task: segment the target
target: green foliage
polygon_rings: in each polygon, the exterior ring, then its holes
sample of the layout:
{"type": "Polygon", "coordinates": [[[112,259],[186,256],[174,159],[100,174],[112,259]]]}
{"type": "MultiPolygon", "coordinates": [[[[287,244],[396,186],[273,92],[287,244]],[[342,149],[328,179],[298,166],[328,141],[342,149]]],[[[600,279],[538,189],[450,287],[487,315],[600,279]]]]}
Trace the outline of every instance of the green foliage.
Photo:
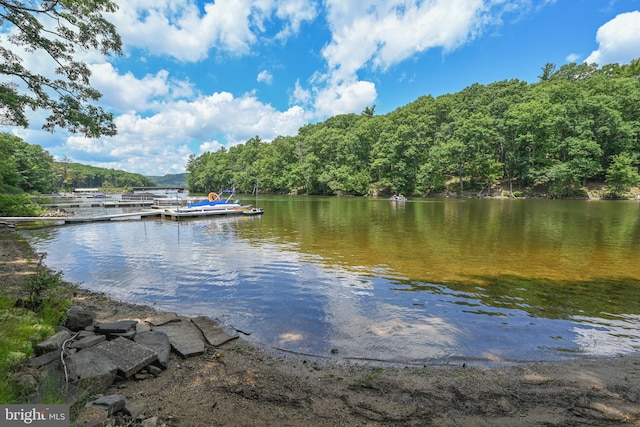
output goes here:
{"type": "Polygon", "coordinates": [[[186,174],[182,173],[183,174],[169,174],[162,176],[147,176],[147,178],[155,182],[158,186],[177,187],[186,187],[186,174]]]}
{"type": "MultiPolygon", "coordinates": [[[[10,374],[13,368],[27,360],[32,354],[35,345],[53,334],[57,326],[64,322],[68,308],[71,304],[71,298],[74,287],[62,281],[61,274],[52,272],[45,267],[42,262],[45,257],[41,257],[35,274],[26,281],[25,290],[29,295],[29,299],[16,301],[4,294],[0,296],[0,354],[0,403],[16,403],[24,399],[19,386],[13,381],[10,374]]],[[[51,403],[60,396],[51,397],[51,403]]]]}
{"type": "Polygon", "coordinates": [[[157,182],[140,174],[111,169],[102,168],[66,161],[54,162],[54,169],[56,172],[56,183],[58,187],[67,191],[72,191],[76,188],[88,187],[91,188],[128,188],[140,186],[155,186],[157,182]]]}
{"type": "MultiPolygon", "coordinates": [[[[464,192],[472,190],[479,195],[497,184],[509,183],[511,194],[533,191],[553,197],[585,197],[588,181],[603,182],[606,176],[613,191],[624,190],[616,186],[619,171],[610,167],[619,154],[640,152],[640,96],[639,59],[628,65],[610,64],[599,69],[594,65],[568,64],[558,68],[552,63],[544,66],[540,82],[532,84],[516,80],[502,81],[486,85],[474,84],[460,92],[437,97],[425,96],[386,115],[375,115],[374,107],[366,107],[361,114],[345,114],[302,127],[295,137],[278,137],[269,145],[256,136],[243,145],[189,158],[187,182],[190,190],[204,193],[235,185],[240,192],[250,192],[258,179],[261,191],[278,193],[345,194],[361,195],[375,193],[427,194],[453,190],[464,192]]],[[[627,163],[628,173],[638,173],[637,165],[627,163]]],[[[633,178],[628,178],[626,185],[632,185],[633,178]]]]}
{"type": "Polygon", "coordinates": [[[34,202],[25,194],[4,194],[0,193],[0,216],[9,216],[13,217],[26,216],[37,216],[44,211],[38,204],[34,202]]]}
{"type": "Polygon", "coordinates": [[[71,294],[74,288],[70,285],[62,280],[62,272],[53,272],[44,265],[44,259],[47,254],[41,254],[35,273],[27,281],[25,285],[25,290],[29,296],[25,303],[29,308],[40,313],[44,319],[54,324],[63,322],[70,303],[71,294]]]}
{"type": "MultiPolygon", "coordinates": [[[[39,145],[33,145],[29,144],[18,137],[5,133],[0,133],[0,185],[18,188],[25,192],[49,192],[53,190],[53,157],[39,145]]],[[[16,191],[7,191],[14,193],[16,191]]]]}
{"type": "Polygon", "coordinates": [[[640,184],[640,175],[637,166],[633,165],[638,162],[633,156],[627,153],[622,153],[614,157],[613,161],[607,170],[606,179],[607,187],[610,197],[615,198],[624,197],[625,193],[629,191],[630,187],[640,184]]]}
{"type": "Polygon", "coordinates": [[[77,60],[77,52],[98,51],[103,54],[121,54],[121,40],[113,25],[102,14],[114,12],[118,6],[109,0],[57,1],[33,0],[28,2],[20,1],[0,1],[0,24],[13,33],[0,48],[0,74],[5,76],[0,86],[0,110],[3,123],[24,127],[30,125],[25,110],[43,109],[50,112],[43,127],[46,131],[52,131],[58,127],[90,137],[98,137],[102,135],[114,135],[116,131],[112,115],[91,103],[102,97],[100,93],[89,85],[90,70],[87,65],[77,60]],[[14,51],[21,50],[34,55],[48,55],[57,65],[54,78],[34,73],[14,51]]]}

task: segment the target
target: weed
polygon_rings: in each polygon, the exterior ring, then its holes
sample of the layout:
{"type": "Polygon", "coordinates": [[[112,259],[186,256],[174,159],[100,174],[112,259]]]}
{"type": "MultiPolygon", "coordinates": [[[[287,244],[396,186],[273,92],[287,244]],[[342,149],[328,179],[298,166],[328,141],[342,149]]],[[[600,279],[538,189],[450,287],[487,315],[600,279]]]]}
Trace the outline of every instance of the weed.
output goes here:
{"type": "MultiPolygon", "coordinates": [[[[13,370],[32,356],[35,345],[53,334],[57,326],[64,322],[68,308],[71,304],[71,298],[74,286],[63,281],[61,273],[54,273],[43,265],[44,255],[41,255],[35,272],[25,283],[25,289],[28,299],[16,301],[5,293],[0,295],[0,403],[15,403],[24,398],[23,393],[10,378],[13,370]]],[[[62,397],[60,387],[51,387],[52,392],[42,397],[48,403],[57,403],[62,397]]],[[[40,381],[47,381],[44,377],[40,381]]]]}
{"type": "Polygon", "coordinates": [[[384,371],[384,369],[380,368],[379,369],[375,369],[371,372],[366,374],[361,378],[355,381],[356,382],[348,387],[353,390],[358,389],[372,389],[377,390],[378,388],[372,382],[379,377],[384,371]]]}

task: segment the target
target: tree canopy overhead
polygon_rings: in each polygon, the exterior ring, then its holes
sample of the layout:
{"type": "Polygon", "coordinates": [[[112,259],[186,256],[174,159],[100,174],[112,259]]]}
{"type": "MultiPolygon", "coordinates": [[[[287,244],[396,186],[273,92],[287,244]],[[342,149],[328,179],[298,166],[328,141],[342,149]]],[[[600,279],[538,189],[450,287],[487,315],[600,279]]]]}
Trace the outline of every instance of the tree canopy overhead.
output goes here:
{"type": "Polygon", "coordinates": [[[94,50],[106,55],[122,53],[122,43],[114,25],[104,18],[104,14],[114,12],[118,6],[111,0],[0,0],[0,36],[3,42],[0,46],[0,124],[25,127],[29,125],[27,110],[47,110],[49,114],[42,128],[51,132],[57,127],[89,137],[117,134],[112,114],[91,103],[101,98],[101,94],[91,86],[89,80],[91,73],[87,65],[78,58],[80,52],[94,50]],[[24,62],[25,55],[34,55],[39,58],[48,57],[54,64],[55,77],[44,75],[30,69],[24,62]]]}

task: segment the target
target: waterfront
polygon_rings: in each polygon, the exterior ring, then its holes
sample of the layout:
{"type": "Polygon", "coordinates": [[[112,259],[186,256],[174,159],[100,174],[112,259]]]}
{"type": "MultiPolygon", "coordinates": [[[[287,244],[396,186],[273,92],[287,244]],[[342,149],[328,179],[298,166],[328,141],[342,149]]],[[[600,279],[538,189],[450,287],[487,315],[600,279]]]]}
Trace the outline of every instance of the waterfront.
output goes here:
{"type": "Polygon", "coordinates": [[[168,310],[220,318],[249,333],[248,339],[288,351],[336,357],[422,363],[426,361],[510,361],[553,360],[582,355],[606,355],[635,352],[640,348],[640,301],[636,298],[640,285],[640,267],[636,261],[640,239],[639,203],[631,202],[522,200],[442,200],[422,199],[396,204],[381,199],[300,197],[263,197],[259,204],[266,212],[263,217],[214,218],[176,223],[157,220],[79,225],[25,232],[36,251],[48,253],[47,265],[65,273],[64,278],[124,300],[152,304],[168,310]]]}

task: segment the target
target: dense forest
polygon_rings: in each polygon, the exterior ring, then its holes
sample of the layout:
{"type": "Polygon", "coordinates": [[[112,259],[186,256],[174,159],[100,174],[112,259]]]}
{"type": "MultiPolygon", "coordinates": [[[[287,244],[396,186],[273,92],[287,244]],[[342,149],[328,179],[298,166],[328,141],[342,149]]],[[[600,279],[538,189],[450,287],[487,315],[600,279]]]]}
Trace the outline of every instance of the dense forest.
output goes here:
{"type": "Polygon", "coordinates": [[[137,186],[152,186],[156,185],[154,181],[142,175],[117,170],[100,168],[70,162],[66,160],[56,162],[52,156],[40,146],[27,143],[20,138],[6,133],[0,133],[0,216],[13,216],[30,215],[38,212],[38,208],[27,195],[47,193],[62,191],[72,191],[78,187],[117,188],[122,189],[137,186]]]}
{"type": "Polygon", "coordinates": [[[624,197],[629,188],[637,185],[640,147],[640,59],[626,65],[615,64],[604,66],[571,63],[558,68],[549,63],[543,68],[538,82],[530,84],[516,79],[484,85],[475,84],[457,93],[437,97],[425,96],[388,114],[375,116],[375,106],[366,108],[361,114],[348,114],[332,117],[323,122],[302,127],[296,136],[278,137],[268,144],[256,136],[242,145],[190,157],[187,167],[189,189],[196,192],[206,192],[234,185],[240,192],[251,192],[257,182],[263,192],[329,195],[403,194],[428,195],[447,191],[483,193],[498,185],[512,194],[542,194],[547,197],[580,197],[586,194],[585,186],[591,182],[606,183],[609,197],[624,197]]]}
{"type": "Polygon", "coordinates": [[[167,174],[163,176],[148,176],[148,178],[156,182],[158,186],[175,187],[186,187],[186,175],[183,173],[179,174],[167,174]]]}

